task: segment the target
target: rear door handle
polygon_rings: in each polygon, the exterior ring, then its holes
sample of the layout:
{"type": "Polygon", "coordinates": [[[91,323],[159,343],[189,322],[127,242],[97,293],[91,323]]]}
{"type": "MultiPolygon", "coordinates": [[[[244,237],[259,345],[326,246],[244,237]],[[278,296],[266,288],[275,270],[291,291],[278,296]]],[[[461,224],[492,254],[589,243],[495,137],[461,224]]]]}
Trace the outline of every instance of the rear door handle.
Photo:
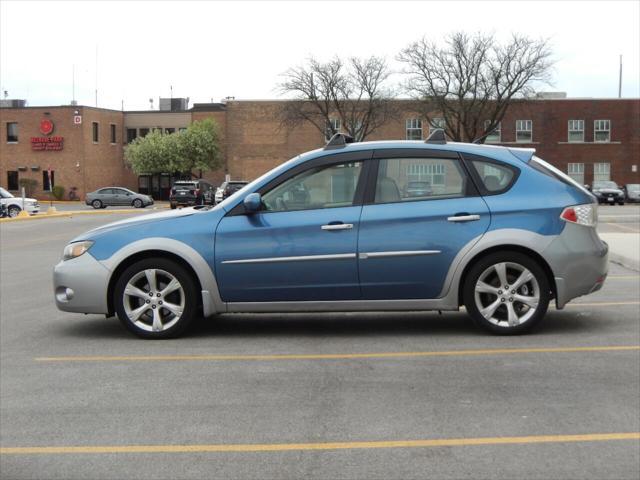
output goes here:
{"type": "Polygon", "coordinates": [[[326,231],[343,230],[353,229],[353,224],[337,223],[330,223],[332,224],[323,225],[322,224],[321,229],[326,231]]]}
{"type": "Polygon", "coordinates": [[[480,216],[476,214],[472,215],[457,215],[448,217],[447,220],[450,222],[461,222],[476,221],[480,219],[480,216]]]}

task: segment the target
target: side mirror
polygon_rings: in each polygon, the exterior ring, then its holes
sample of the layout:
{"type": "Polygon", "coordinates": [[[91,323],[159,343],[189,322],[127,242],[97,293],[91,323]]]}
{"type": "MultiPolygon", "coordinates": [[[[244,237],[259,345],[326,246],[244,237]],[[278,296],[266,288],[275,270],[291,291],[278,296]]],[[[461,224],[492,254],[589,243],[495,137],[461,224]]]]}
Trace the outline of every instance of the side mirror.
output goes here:
{"type": "Polygon", "coordinates": [[[251,193],[245,197],[243,202],[245,210],[248,214],[252,214],[258,212],[260,209],[262,204],[261,197],[260,193],[251,193]]]}

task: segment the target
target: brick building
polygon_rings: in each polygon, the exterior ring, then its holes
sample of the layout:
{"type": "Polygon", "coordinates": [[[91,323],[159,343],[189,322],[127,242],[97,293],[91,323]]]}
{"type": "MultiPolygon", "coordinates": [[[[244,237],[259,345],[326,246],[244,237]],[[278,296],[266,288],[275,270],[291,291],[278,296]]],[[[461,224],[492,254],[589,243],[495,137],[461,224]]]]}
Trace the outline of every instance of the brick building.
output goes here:
{"type": "MultiPolygon", "coordinates": [[[[79,106],[41,107],[13,107],[0,109],[0,186],[17,193],[20,178],[31,178],[37,181],[36,196],[46,199],[48,183],[47,170],[52,169],[53,184],[77,188],[79,196],[103,186],[119,185],[153,195],[157,199],[166,198],[173,178],[172,173],[136,176],[125,163],[123,152],[127,143],[153,129],[160,129],[166,133],[178,132],[194,121],[212,117],[219,124],[225,168],[204,174],[205,178],[219,184],[227,173],[233,179],[251,180],[291,157],[324,144],[324,135],[309,124],[290,130],[280,128],[278,113],[283,101],[230,101],[223,103],[196,104],[188,110],[185,102],[165,102],[169,110],[121,111],[79,106]]],[[[640,183],[640,99],[570,99],[563,98],[521,101],[511,105],[499,129],[486,142],[535,148],[539,156],[549,161],[582,183],[590,183],[595,179],[611,179],[619,183],[640,183]]],[[[428,137],[429,126],[413,110],[411,101],[398,100],[402,115],[375,132],[368,139],[419,139],[428,137]]]]}

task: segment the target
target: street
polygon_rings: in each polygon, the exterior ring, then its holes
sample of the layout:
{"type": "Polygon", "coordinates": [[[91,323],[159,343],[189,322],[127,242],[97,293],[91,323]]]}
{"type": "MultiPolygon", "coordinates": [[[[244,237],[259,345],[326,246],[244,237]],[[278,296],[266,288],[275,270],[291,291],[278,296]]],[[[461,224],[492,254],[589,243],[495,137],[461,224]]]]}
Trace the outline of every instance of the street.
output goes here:
{"type": "MultiPolygon", "coordinates": [[[[474,328],[464,311],[440,315],[436,312],[320,314],[227,314],[198,322],[183,339],[149,342],[132,337],[115,318],[59,312],[54,305],[50,274],[67,241],[86,230],[130,215],[112,214],[8,223],[0,225],[0,363],[0,475],[3,479],[172,478],[547,478],[636,479],[640,468],[640,273],[612,263],[603,290],[573,301],[562,311],[551,310],[534,334],[514,337],[494,337],[474,328]]],[[[599,230],[604,233],[637,233],[640,207],[601,207],[599,230]]]]}

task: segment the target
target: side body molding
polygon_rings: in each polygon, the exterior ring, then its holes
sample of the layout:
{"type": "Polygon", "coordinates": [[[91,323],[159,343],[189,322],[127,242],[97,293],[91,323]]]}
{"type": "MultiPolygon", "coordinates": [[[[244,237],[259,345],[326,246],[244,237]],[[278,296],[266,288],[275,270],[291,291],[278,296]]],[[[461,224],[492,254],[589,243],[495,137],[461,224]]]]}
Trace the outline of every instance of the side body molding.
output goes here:
{"type": "Polygon", "coordinates": [[[203,313],[205,317],[218,313],[226,312],[226,305],[221,299],[215,277],[209,265],[200,253],[185,243],[173,239],[162,237],[152,237],[133,242],[120,249],[107,259],[100,261],[110,272],[109,281],[111,281],[111,276],[121,262],[132,255],[151,250],[165,251],[180,257],[188,263],[196,273],[202,289],[203,313]]]}

